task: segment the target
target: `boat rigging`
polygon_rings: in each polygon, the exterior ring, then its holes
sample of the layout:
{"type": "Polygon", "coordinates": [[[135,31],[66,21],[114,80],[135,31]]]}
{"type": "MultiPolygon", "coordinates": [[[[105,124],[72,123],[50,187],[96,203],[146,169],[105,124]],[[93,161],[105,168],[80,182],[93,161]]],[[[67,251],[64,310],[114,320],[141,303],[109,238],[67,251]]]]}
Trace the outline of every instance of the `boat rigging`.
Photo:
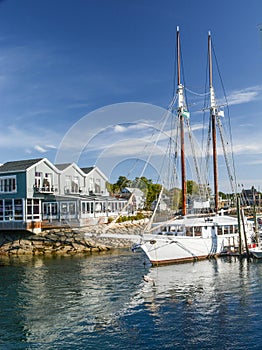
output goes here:
{"type": "MultiPolygon", "coordinates": [[[[213,172],[214,182],[214,213],[210,212],[209,202],[201,195],[202,204],[196,204],[197,212],[191,215],[187,211],[187,190],[185,152],[185,134],[184,127],[187,126],[189,138],[192,150],[191,151],[197,172],[199,184],[199,194],[205,188],[205,184],[200,184],[200,175],[196,158],[195,150],[192,144],[192,137],[189,119],[189,113],[186,102],[184,92],[184,87],[181,80],[181,59],[180,36],[179,28],[177,27],[177,99],[173,97],[173,101],[177,101],[177,117],[181,150],[180,154],[181,166],[182,208],[182,217],[174,217],[165,221],[158,220],[154,223],[152,217],[142,235],[141,239],[140,246],[147,256],[153,265],[202,259],[228,252],[239,250],[245,245],[247,253],[255,235],[252,226],[247,222],[246,218],[242,215],[243,225],[239,225],[238,218],[220,214],[219,209],[218,170],[216,129],[217,125],[221,136],[222,136],[222,130],[220,118],[223,114],[216,102],[215,93],[213,85],[213,74],[211,44],[211,32],[208,33],[208,62],[209,66],[210,122],[210,130],[212,137],[213,172]]],[[[154,216],[159,212],[161,219],[165,218],[161,213],[161,200],[159,196],[153,214],[154,216]]],[[[169,201],[163,208],[164,212],[172,212],[169,201]]],[[[167,192],[162,189],[161,195],[165,196],[167,192]]],[[[226,164],[229,172],[229,165],[226,160],[226,164]]],[[[222,148],[225,152],[225,143],[222,148]]],[[[233,184],[233,176],[230,183],[233,184]]]]}

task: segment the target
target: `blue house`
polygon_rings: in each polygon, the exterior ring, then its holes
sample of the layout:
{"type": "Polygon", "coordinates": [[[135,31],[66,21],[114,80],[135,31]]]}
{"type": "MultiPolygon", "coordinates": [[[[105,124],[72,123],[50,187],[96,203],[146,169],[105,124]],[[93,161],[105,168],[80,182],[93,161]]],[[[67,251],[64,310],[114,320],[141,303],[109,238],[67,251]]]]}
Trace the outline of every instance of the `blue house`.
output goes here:
{"type": "Polygon", "coordinates": [[[80,168],[74,163],[61,164],[55,165],[45,158],[34,159],[8,162],[0,166],[0,230],[28,230],[36,233],[41,232],[43,228],[70,226],[86,226],[99,223],[106,223],[109,217],[115,218],[125,207],[126,199],[110,197],[106,187],[107,179],[105,175],[96,167],[80,168]]]}
{"type": "Polygon", "coordinates": [[[0,229],[23,229],[30,230],[36,233],[41,230],[42,212],[42,201],[51,194],[58,192],[60,171],[49,161],[45,158],[38,158],[40,159],[35,159],[7,162],[0,167],[0,229]]]}

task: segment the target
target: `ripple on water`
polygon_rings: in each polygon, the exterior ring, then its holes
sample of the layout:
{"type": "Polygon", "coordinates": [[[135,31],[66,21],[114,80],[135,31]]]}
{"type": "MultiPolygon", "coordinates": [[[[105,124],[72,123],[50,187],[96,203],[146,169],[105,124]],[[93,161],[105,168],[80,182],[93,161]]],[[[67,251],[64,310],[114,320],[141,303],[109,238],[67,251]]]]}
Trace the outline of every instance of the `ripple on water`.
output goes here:
{"type": "Polygon", "coordinates": [[[148,264],[144,265],[144,256],[140,253],[133,254],[127,250],[118,253],[66,258],[27,258],[5,261],[5,266],[0,269],[1,278],[0,291],[0,348],[9,349],[120,349],[126,348],[139,349],[258,349],[262,345],[260,338],[262,303],[262,264],[232,259],[223,259],[178,265],[174,265],[152,268],[148,264]],[[142,276],[146,276],[155,283],[144,281],[142,276]]]}

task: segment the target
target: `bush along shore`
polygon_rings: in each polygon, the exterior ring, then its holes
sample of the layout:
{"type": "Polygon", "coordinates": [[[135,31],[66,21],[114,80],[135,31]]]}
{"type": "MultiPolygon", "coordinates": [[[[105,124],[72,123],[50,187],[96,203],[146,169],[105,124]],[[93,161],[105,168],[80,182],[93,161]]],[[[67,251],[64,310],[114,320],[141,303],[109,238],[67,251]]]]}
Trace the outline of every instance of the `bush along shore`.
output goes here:
{"type": "Polygon", "coordinates": [[[107,251],[112,249],[125,248],[130,248],[134,242],[139,241],[139,235],[142,231],[144,226],[144,220],[134,222],[132,223],[119,223],[107,226],[105,224],[87,227],[78,229],[79,228],[54,229],[46,230],[36,235],[26,231],[10,231],[0,232],[0,255],[24,255],[28,254],[35,255],[60,254],[64,254],[87,253],[107,251]]]}

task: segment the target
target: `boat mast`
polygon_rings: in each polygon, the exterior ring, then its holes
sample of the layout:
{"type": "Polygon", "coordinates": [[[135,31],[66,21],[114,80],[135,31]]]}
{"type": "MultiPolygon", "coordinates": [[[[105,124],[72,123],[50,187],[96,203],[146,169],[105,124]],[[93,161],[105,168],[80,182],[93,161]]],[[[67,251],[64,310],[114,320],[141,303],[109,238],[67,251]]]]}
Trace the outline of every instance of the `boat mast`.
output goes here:
{"type": "Polygon", "coordinates": [[[182,84],[181,83],[181,67],[180,60],[181,56],[180,49],[180,36],[179,27],[177,27],[177,83],[178,105],[178,116],[180,125],[181,159],[181,170],[182,192],[182,214],[184,217],[187,213],[186,202],[186,173],[184,145],[184,117],[183,113],[185,105],[184,102],[184,89],[182,84]]]}
{"type": "Polygon", "coordinates": [[[211,38],[211,34],[212,33],[208,32],[208,46],[209,68],[209,77],[210,99],[210,115],[212,127],[212,134],[213,156],[213,171],[214,181],[215,211],[217,214],[218,210],[218,203],[219,199],[218,192],[218,172],[217,151],[216,130],[216,119],[217,109],[214,90],[213,86],[212,67],[212,57],[211,38]]]}

